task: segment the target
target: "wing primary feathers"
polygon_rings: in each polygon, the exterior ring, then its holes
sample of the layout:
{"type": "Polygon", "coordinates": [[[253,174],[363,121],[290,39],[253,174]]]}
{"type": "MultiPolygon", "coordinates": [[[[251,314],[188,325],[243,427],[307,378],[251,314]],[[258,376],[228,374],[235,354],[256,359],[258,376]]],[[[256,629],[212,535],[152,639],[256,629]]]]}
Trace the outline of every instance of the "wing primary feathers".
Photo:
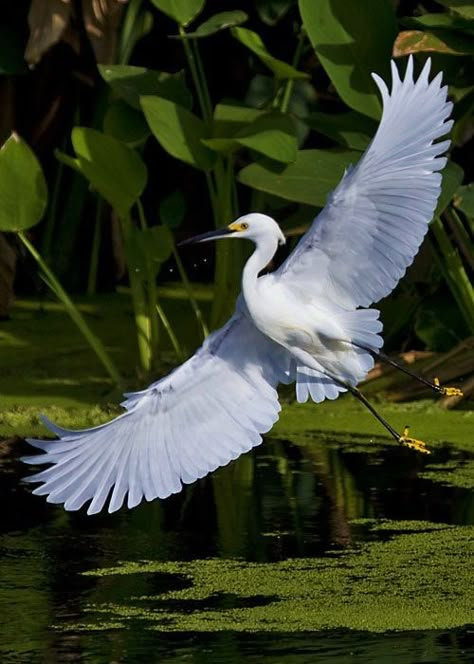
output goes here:
{"type": "Polygon", "coordinates": [[[413,77],[414,62],[410,56],[403,81],[393,60],[391,91],[378,75],[372,75],[383,99],[382,118],[374,138],[359,162],[345,176],[329,197],[326,205],[295,249],[276,272],[275,277],[287,286],[303,290],[308,298],[325,298],[336,305],[348,310],[368,306],[388,295],[414,260],[435,210],[441,187],[441,171],[447,162],[444,154],[450,146],[450,140],[439,140],[449,132],[453,122],[449,118],[453,104],[446,99],[447,87],[441,87],[441,73],[429,81],[431,63],[428,59],[419,76],[413,77]]]}

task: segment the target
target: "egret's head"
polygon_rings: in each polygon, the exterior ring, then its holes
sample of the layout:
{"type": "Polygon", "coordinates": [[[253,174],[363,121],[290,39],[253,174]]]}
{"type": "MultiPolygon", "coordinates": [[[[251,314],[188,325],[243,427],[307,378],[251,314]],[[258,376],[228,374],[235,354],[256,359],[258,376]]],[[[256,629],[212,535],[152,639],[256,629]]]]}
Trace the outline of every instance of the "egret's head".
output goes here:
{"type": "Polygon", "coordinates": [[[256,242],[274,238],[280,245],[285,244],[286,240],[284,235],[275,220],[266,215],[258,213],[251,213],[240,217],[235,221],[226,227],[200,235],[194,237],[184,241],[181,245],[220,239],[227,238],[239,238],[252,240],[256,242]]]}

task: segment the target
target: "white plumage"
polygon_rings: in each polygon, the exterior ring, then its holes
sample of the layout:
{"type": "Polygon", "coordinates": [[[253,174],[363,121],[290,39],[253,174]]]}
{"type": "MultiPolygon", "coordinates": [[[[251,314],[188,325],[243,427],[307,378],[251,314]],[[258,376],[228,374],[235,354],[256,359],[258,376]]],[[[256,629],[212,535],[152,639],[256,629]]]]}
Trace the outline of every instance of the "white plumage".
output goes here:
{"type": "Polygon", "coordinates": [[[433,143],[448,132],[453,122],[448,120],[452,104],[446,101],[446,87],[441,87],[441,74],[429,83],[429,59],[418,79],[413,81],[413,63],[410,57],[403,82],[392,62],[392,92],[377,75],[373,75],[383,99],[383,116],[374,139],[357,165],[349,169],[304,237],[281,267],[270,275],[258,276],[285,238],[274,220],[262,214],[247,214],[223,230],[197,237],[195,242],[225,237],[253,239],[257,246],[243,271],[242,290],[235,313],[225,326],[212,334],[190,360],[143,391],[126,395],[125,412],[110,423],[80,431],[64,430],[44,418],[45,425],[60,438],[53,441],[29,440],[45,453],[23,459],[28,463],[53,465],[26,480],[42,484],[33,493],[47,496],[48,502],[63,503],[66,510],[77,510],[89,501],[88,514],[100,513],[109,497],[108,512],[119,510],[126,498],[128,507],[180,491],[183,483],[190,483],[234,459],[262,441],[261,434],[271,430],[280,410],[276,389],[279,383],[296,382],[297,401],[333,399],[362,380],[373,365],[373,355],[383,344],[378,310],[365,308],[390,293],[413,260],[426,233],[440,193],[441,171],[447,160],[442,156],[450,141],[433,143]]]}

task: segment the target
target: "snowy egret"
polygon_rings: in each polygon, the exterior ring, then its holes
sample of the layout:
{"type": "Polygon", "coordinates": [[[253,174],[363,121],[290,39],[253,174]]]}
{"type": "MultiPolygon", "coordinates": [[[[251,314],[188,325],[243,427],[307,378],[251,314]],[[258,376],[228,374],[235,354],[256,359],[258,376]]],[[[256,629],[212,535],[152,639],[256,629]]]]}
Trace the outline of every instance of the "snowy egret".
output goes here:
{"type": "MultiPolygon", "coordinates": [[[[195,355],[168,375],[142,391],[125,395],[125,412],[107,424],[80,431],[66,430],[43,418],[59,441],[29,440],[45,453],[23,459],[30,464],[53,464],[26,481],[42,483],[33,493],[47,496],[48,503],[64,503],[65,510],[78,510],[89,500],[88,515],[102,511],[109,495],[108,512],[119,510],[126,496],[129,509],[145,499],[165,498],[258,445],[277,419],[280,408],[276,388],[279,383],[296,382],[297,401],[334,399],[347,389],[365,404],[398,443],[426,452],[424,443],[394,430],[355,387],[373,366],[375,356],[390,361],[380,351],[383,344],[378,310],[368,307],[391,292],[413,260],[426,233],[440,194],[441,174],[449,141],[434,142],[448,132],[452,125],[446,87],[441,87],[441,73],[429,83],[429,59],[415,82],[412,61],[410,57],[403,81],[392,61],[392,91],[374,74],[383,102],[383,114],[376,136],[356,166],[348,171],[294,251],[275,272],[259,276],[286,238],[275,221],[262,213],[246,214],[225,228],[190,239],[191,243],[228,238],[251,239],[257,247],[243,269],[242,290],[234,314],[224,327],[210,335],[195,355]]],[[[436,380],[429,386],[437,392],[448,393],[456,388],[441,388],[436,380]]]]}

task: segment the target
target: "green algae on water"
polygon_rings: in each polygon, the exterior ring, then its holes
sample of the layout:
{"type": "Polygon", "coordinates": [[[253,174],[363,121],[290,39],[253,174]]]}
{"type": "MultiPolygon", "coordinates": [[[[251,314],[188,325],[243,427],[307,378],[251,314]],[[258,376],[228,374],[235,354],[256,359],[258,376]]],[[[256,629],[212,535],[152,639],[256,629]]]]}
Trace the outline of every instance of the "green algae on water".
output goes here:
{"type": "MultiPolygon", "coordinates": [[[[370,447],[372,439],[378,447],[374,452],[380,451],[380,445],[387,447],[394,445],[375,418],[365,408],[349,395],[345,395],[334,401],[326,401],[317,405],[312,403],[300,404],[284,404],[279,420],[272,430],[272,436],[294,441],[298,444],[308,444],[323,432],[335,441],[341,440],[344,450],[346,441],[351,448],[360,440],[360,451],[372,451],[370,447]]],[[[437,403],[429,400],[422,400],[403,404],[383,401],[376,405],[381,414],[400,432],[408,422],[412,435],[425,441],[431,450],[448,445],[472,453],[474,449],[474,410],[447,410],[440,408],[437,403]]]]}
{"type": "Polygon", "coordinates": [[[423,531],[418,531],[412,523],[383,521],[381,528],[392,531],[399,527],[413,531],[389,536],[388,540],[367,542],[356,548],[330,554],[324,557],[292,559],[271,563],[250,563],[240,560],[209,559],[186,562],[144,562],[124,563],[117,567],[101,569],[87,573],[98,577],[117,575],[150,575],[150,586],[156,588],[157,579],[171,579],[172,589],[156,594],[126,597],[120,602],[99,601],[89,607],[90,614],[96,614],[100,623],[105,613],[109,621],[145,620],[147,628],[167,632],[181,631],[207,632],[226,631],[251,632],[297,632],[342,628],[367,631],[448,629],[474,623],[472,592],[472,561],[474,557],[474,527],[423,523],[423,531]]]}
{"type": "Polygon", "coordinates": [[[474,489],[474,459],[467,459],[463,460],[451,460],[444,463],[428,465],[424,471],[418,475],[421,477],[446,486],[455,487],[466,489],[474,489]]]}

